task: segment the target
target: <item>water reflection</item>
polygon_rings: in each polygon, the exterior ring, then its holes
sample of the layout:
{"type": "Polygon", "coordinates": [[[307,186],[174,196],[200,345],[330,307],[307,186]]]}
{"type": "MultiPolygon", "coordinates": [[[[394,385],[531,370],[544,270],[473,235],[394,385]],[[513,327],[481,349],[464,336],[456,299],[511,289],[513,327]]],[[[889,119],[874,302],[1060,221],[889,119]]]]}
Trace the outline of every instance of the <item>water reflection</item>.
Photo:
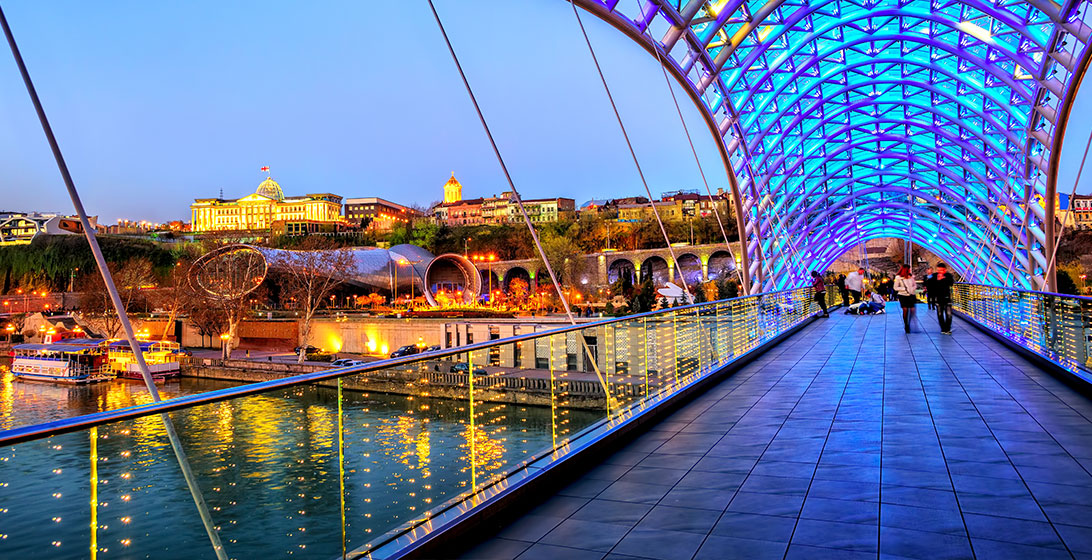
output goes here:
{"type": "MultiPolygon", "coordinates": [[[[229,555],[236,558],[293,556],[329,558],[362,545],[405,522],[423,518],[436,507],[469,491],[475,474],[479,486],[551,444],[551,411],[545,408],[477,403],[472,429],[468,402],[344,391],[339,402],[337,389],[309,386],[201,406],[171,414],[229,555]],[[344,444],[339,451],[339,424],[344,444]]],[[[99,558],[121,557],[190,558],[201,555],[208,542],[158,416],[151,416],[101,427],[93,441],[85,431],[0,449],[0,534],[0,557],[24,557],[47,550],[49,558],[87,558],[91,546],[99,558]],[[97,451],[95,476],[91,472],[92,440],[97,451]],[[92,488],[97,492],[92,509],[92,488]]],[[[7,427],[144,402],[142,388],[123,382],[87,387],[58,387],[9,381],[4,377],[1,400],[7,427]]],[[[231,383],[183,379],[170,384],[165,393],[177,395],[226,387],[231,383]]],[[[586,425],[600,416],[592,412],[570,411],[569,422],[586,425]]]]}

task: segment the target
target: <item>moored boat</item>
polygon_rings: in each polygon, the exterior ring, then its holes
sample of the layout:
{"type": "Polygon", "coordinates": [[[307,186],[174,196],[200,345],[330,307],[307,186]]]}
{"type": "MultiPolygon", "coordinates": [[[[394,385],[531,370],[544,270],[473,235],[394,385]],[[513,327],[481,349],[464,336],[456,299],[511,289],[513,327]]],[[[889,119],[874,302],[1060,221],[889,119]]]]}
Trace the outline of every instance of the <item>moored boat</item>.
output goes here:
{"type": "Polygon", "coordinates": [[[46,344],[21,344],[13,347],[13,361],[11,370],[16,379],[68,384],[83,384],[104,381],[114,378],[114,374],[104,368],[105,357],[99,344],[79,343],[74,344],[64,343],[48,343],[46,344]]]}

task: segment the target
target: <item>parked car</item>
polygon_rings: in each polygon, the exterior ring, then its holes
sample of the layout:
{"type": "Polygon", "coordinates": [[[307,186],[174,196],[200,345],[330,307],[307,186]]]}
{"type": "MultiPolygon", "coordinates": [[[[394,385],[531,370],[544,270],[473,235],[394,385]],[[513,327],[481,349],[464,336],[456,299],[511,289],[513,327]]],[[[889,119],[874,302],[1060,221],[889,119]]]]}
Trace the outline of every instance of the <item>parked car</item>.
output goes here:
{"type": "MultiPolygon", "coordinates": [[[[305,354],[321,353],[322,349],[309,345],[305,349],[305,354]]],[[[298,346],[294,348],[293,353],[298,355],[302,346],[298,346]]]]}
{"type": "MultiPolygon", "coordinates": [[[[449,373],[462,373],[464,374],[469,372],[469,364],[464,362],[458,362],[450,366],[449,373]]],[[[474,368],[474,375],[483,375],[487,374],[486,370],[479,368],[474,368]]]]}
{"type": "Polygon", "coordinates": [[[399,348],[390,354],[390,358],[395,358],[412,355],[416,354],[420,352],[420,348],[415,345],[407,345],[399,348]]]}
{"type": "Polygon", "coordinates": [[[424,351],[425,352],[429,352],[438,351],[442,348],[438,345],[428,346],[424,351]]]}
{"type": "Polygon", "coordinates": [[[343,358],[344,359],[339,359],[332,362],[330,366],[337,367],[347,367],[361,365],[367,362],[360,360],[349,359],[343,358]]]}

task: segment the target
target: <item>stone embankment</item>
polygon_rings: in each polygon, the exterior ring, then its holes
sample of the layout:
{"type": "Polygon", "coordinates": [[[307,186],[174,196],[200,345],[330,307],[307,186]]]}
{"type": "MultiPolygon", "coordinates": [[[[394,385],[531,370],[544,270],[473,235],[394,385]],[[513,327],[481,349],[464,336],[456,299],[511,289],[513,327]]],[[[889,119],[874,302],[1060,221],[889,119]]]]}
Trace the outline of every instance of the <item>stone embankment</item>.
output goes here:
{"type": "MultiPolygon", "coordinates": [[[[564,408],[603,410],[606,403],[602,383],[588,379],[563,379],[551,381],[547,371],[545,378],[534,370],[515,370],[532,375],[512,375],[513,372],[493,371],[474,375],[474,401],[479,402],[494,402],[548,407],[555,403],[564,408]]],[[[453,361],[435,360],[341,377],[342,388],[348,390],[464,400],[470,397],[470,377],[467,373],[449,372],[453,361]]],[[[281,379],[297,375],[330,370],[329,366],[241,360],[227,360],[195,358],[182,365],[182,376],[252,383],[281,379]]],[[[611,383],[612,397],[627,400],[642,389],[641,385],[630,383],[611,383]]],[[[331,379],[318,382],[320,386],[337,387],[337,380],[331,379]]]]}

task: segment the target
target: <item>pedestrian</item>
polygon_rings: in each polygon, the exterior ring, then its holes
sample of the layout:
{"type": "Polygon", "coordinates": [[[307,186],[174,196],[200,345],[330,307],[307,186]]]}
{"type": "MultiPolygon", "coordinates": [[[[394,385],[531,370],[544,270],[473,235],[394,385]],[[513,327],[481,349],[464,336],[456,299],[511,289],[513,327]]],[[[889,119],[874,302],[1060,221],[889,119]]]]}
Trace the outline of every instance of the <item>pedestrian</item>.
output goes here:
{"type": "Polygon", "coordinates": [[[951,304],[951,289],[955,282],[954,277],[948,273],[947,268],[945,263],[941,262],[937,264],[936,271],[932,285],[934,292],[938,320],[942,334],[951,335],[951,325],[952,321],[951,304]]]}
{"type": "Polygon", "coordinates": [[[823,313],[822,317],[827,318],[829,314],[826,303],[825,283],[820,273],[816,271],[811,271],[812,281],[812,285],[814,292],[814,298],[819,304],[822,309],[823,313]]]}
{"type": "Polygon", "coordinates": [[[846,274],[839,274],[836,280],[836,284],[840,292],[843,302],[844,307],[848,308],[850,304],[849,295],[849,291],[846,286],[846,274]]]}
{"type": "Polygon", "coordinates": [[[936,306],[935,294],[932,285],[935,279],[935,274],[932,267],[927,268],[923,283],[927,301],[927,308],[930,310],[934,310],[936,306]]]}
{"type": "Polygon", "coordinates": [[[914,313],[917,301],[917,286],[916,281],[913,277],[909,265],[903,264],[900,269],[894,281],[894,289],[900,303],[902,309],[904,324],[904,329],[906,333],[911,333],[910,322],[911,317],[914,313]]]}
{"type": "Polygon", "coordinates": [[[865,270],[862,266],[856,271],[851,272],[846,279],[846,286],[853,298],[853,303],[859,303],[861,300],[861,295],[863,290],[865,270]]]}

